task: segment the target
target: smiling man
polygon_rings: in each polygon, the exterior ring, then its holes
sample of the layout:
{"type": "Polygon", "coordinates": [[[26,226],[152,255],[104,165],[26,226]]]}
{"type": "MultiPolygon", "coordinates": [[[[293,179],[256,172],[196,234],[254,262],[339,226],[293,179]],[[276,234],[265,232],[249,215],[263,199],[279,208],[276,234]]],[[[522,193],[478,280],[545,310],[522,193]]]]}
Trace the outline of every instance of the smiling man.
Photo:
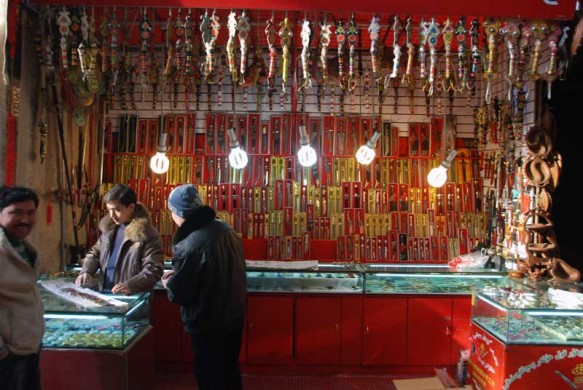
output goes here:
{"type": "Polygon", "coordinates": [[[36,285],[40,270],[40,262],[37,252],[31,244],[25,240],[32,230],[36,221],[36,212],[39,200],[35,192],[27,187],[0,187],[0,389],[13,390],[28,389],[35,390],[41,388],[39,362],[41,343],[44,332],[43,306],[36,285]]]}
{"type": "Polygon", "coordinates": [[[130,187],[124,184],[117,184],[103,196],[108,214],[102,218],[99,224],[101,234],[94,246],[90,249],[82,262],[82,270],[75,283],[80,286],[94,286],[96,273],[100,270],[98,281],[101,292],[128,295],[143,291],[151,291],[163,274],[163,245],[159,233],[153,225],[148,210],[141,204],[137,202],[137,195],[130,187]]]}

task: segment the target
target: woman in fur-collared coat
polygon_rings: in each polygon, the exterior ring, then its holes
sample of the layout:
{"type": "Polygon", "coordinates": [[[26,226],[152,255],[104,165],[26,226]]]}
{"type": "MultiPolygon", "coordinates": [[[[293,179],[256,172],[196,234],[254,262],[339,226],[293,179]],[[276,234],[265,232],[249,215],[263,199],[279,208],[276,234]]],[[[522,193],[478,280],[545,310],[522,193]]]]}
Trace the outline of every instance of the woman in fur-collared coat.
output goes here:
{"type": "Polygon", "coordinates": [[[137,197],[134,191],[126,185],[118,184],[111,189],[104,197],[108,214],[102,218],[99,224],[101,235],[93,247],[89,250],[82,263],[82,270],[76,281],[77,285],[84,286],[95,285],[94,278],[100,269],[98,281],[101,292],[131,294],[143,291],[151,291],[163,274],[163,263],[164,257],[163,244],[159,233],[152,224],[148,210],[141,204],[137,202],[137,197]]]}

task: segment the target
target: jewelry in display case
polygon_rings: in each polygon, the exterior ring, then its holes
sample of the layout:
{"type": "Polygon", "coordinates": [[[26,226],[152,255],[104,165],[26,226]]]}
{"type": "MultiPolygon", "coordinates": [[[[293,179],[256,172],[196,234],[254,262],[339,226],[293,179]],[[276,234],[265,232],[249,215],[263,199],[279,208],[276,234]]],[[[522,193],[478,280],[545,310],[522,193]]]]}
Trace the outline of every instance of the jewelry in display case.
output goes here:
{"type": "Polygon", "coordinates": [[[46,330],[43,339],[43,348],[107,349],[121,350],[128,346],[131,342],[149,326],[150,320],[149,292],[129,296],[102,294],[87,289],[83,289],[66,287],[71,281],[62,280],[52,281],[48,284],[44,281],[39,282],[39,290],[45,309],[45,317],[46,330]],[[61,286],[59,295],[55,291],[55,286],[61,286]],[[65,297],[66,294],[72,294],[71,297],[65,297]],[[66,299],[72,297],[76,299],[66,299]]]}

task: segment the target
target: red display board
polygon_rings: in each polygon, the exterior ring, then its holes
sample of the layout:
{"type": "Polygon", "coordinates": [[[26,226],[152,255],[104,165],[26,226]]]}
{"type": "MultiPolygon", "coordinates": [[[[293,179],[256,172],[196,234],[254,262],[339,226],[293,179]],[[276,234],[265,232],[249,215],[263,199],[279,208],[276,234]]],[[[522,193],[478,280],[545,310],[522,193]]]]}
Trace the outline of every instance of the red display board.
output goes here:
{"type": "Polygon", "coordinates": [[[583,387],[583,345],[575,346],[519,345],[506,345],[480,327],[472,323],[471,338],[471,353],[468,368],[468,384],[478,389],[489,390],[566,389],[583,387]]]}

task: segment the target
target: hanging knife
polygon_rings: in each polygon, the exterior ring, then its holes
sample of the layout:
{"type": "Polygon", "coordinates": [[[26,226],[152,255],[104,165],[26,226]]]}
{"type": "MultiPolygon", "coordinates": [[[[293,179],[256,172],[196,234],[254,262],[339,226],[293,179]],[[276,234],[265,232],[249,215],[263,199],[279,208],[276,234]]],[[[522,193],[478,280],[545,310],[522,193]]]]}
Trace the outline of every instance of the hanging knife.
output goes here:
{"type": "Polygon", "coordinates": [[[257,118],[254,114],[251,118],[251,126],[250,124],[251,130],[251,142],[250,140],[251,146],[251,153],[256,153],[257,130],[257,118]]]}
{"type": "Polygon", "coordinates": [[[337,141],[338,153],[341,155],[345,154],[344,153],[344,147],[345,135],[344,122],[343,118],[340,118],[339,123],[339,128],[337,132],[337,141]]]}
{"type": "Polygon", "coordinates": [[[399,42],[400,33],[402,26],[398,15],[395,15],[394,18],[393,29],[394,33],[393,46],[393,56],[394,54],[392,72],[389,76],[389,78],[392,82],[395,94],[394,99],[394,113],[397,113],[398,103],[398,96],[399,98],[398,90],[400,81],[399,74],[399,67],[400,59],[402,52],[399,42]]]}
{"type": "Polygon", "coordinates": [[[225,151],[225,123],[226,117],[227,116],[223,115],[220,122],[217,135],[218,143],[219,148],[218,153],[224,153],[225,151]]]}
{"type": "Polygon", "coordinates": [[[279,118],[274,118],[273,139],[274,137],[274,153],[279,153],[280,151],[279,147],[280,145],[280,129],[279,118]]]}
{"type": "Polygon", "coordinates": [[[208,157],[207,160],[207,166],[209,174],[209,184],[214,184],[214,168],[215,170],[214,162],[214,158],[212,157],[208,157]]]}
{"type": "Polygon", "coordinates": [[[263,186],[267,186],[269,185],[270,171],[270,158],[268,157],[264,157],[263,169],[264,171],[264,179],[263,186]]]}
{"type": "Polygon", "coordinates": [[[316,120],[315,119],[312,123],[311,141],[311,145],[317,150],[319,150],[318,145],[319,147],[318,138],[319,134],[318,121],[316,120]]]}

